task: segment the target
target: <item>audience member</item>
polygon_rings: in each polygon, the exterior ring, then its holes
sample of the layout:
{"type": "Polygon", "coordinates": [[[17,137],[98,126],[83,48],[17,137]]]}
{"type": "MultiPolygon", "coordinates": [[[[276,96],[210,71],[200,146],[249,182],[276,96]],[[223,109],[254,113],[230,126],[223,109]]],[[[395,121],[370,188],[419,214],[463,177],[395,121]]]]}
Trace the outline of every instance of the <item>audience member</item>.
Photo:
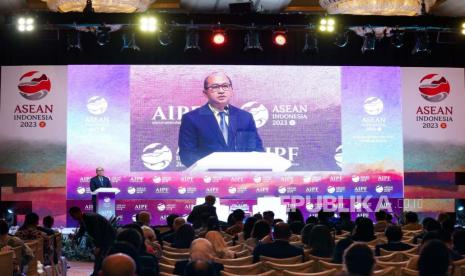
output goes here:
{"type": "Polygon", "coordinates": [[[169,229],[169,230],[162,233],[158,236],[157,236],[160,243],[163,246],[162,242],[165,241],[169,243],[171,243],[174,236],[173,224],[175,219],[180,216],[176,214],[171,214],[167,216],[166,220],[166,224],[169,229]],[[166,240],[165,237],[168,236],[170,237],[166,240]]]}
{"type": "Polygon", "coordinates": [[[51,216],[45,216],[42,221],[43,226],[38,226],[37,228],[41,231],[45,233],[50,236],[55,234],[57,232],[52,229],[54,222],[54,218],[51,216]]]}
{"type": "Polygon", "coordinates": [[[186,222],[184,218],[180,217],[176,217],[173,222],[172,224],[172,228],[173,232],[164,236],[163,241],[170,243],[170,244],[174,242],[176,235],[176,234],[180,227],[184,225],[186,222]]]}
{"type": "Polygon", "coordinates": [[[275,215],[273,211],[265,211],[263,214],[263,220],[264,220],[269,223],[269,225],[273,226],[274,221],[274,217],[275,215]]]}
{"type": "Polygon", "coordinates": [[[227,245],[221,233],[217,231],[210,231],[205,235],[205,239],[207,239],[212,245],[215,255],[216,258],[223,259],[230,259],[235,257],[235,253],[227,248],[227,245]]]}
{"type": "Polygon", "coordinates": [[[374,225],[374,231],[377,232],[384,232],[388,225],[387,218],[387,213],[383,210],[381,210],[375,213],[376,222],[374,225]]]}
{"type": "Polygon", "coordinates": [[[245,221],[243,231],[243,236],[244,240],[246,240],[250,238],[252,231],[253,228],[256,222],[258,221],[256,217],[254,216],[250,217],[248,217],[245,221]]]}
{"type": "Polygon", "coordinates": [[[287,222],[289,225],[293,223],[294,222],[304,222],[304,218],[302,212],[297,208],[293,208],[295,209],[290,209],[288,213],[287,222]]]}
{"type": "Polygon", "coordinates": [[[192,242],[195,238],[195,232],[193,227],[189,224],[182,224],[176,232],[174,239],[171,245],[171,247],[176,248],[190,248],[192,242]]]}
{"type": "Polygon", "coordinates": [[[206,239],[202,238],[198,238],[192,242],[190,249],[190,259],[176,262],[175,267],[173,274],[178,275],[198,275],[191,271],[191,266],[198,262],[206,262],[210,264],[213,268],[215,274],[206,274],[209,275],[219,275],[220,271],[224,269],[223,265],[215,262],[214,263],[215,255],[212,244],[206,239]]]}
{"type": "Polygon", "coordinates": [[[329,228],[325,225],[315,225],[312,230],[307,245],[310,250],[310,254],[318,257],[322,257],[327,258],[332,257],[334,249],[334,240],[332,236],[329,228]]]}
{"type": "Polygon", "coordinates": [[[258,220],[260,221],[255,222],[254,227],[253,225],[251,236],[246,241],[245,239],[245,244],[251,247],[255,248],[258,244],[260,242],[265,238],[270,236],[271,232],[271,226],[268,221],[262,220],[258,220]]]}
{"type": "Polygon", "coordinates": [[[274,240],[271,243],[259,244],[256,246],[253,252],[253,261],[257,263],[260,259],[260,256],[266,256],[276,258],[285,258],[297,256],[302,256],[302,260],[304,260],[304,253],[302,248],[299,248],[290,244],[289,241],[291,234],[290,228],[288,224],[282,222],[275,225],[273,235],[274,240]]]}
{"type": "Polygon", "coordinates": [[[187,219],[188,222],[192,223],[194,228],[196,229],[201,227],[203,223],[202,219],[205,218],[205,219],[211,216],[215,216],[217,217],[216,211],[216,207],[214,205],[216,201],[216,198],[212,195],[208,195],[205,197],[205,201],[203,204],[195,206],[189,215],[187,219]]]}
{"type": "Polygon", "coordinates": [[[391,225],[386,228],[385,233],[386,238],[387,236],[387,243],[383,244],[380,244],[376,245],[375,252],[376,256],[380,256],[380,249],[386,250],[389,251],[403,251],[411,249],[412,247],[411,245],[401,242],[401,240],[403,235],[402,230],[399,226],[393,225],[391,225]]]}
{"type": "Polygon", "coordinates": [[[331,261],[332,263],[341,264],[343,263],[343,256],[345,251],[350,245],[354,243],[353,240],[349,238],[344,238],[346,239],[342,239],[337,242],[334,249],[332,259],[331,261]]]}
{"type": "Polygon", "coordinates": [[[422,225],[418,223],[418,215],[414,212],[408,211],[410,212],[405,213],[405,225],[402,226],[402,229],[406,231],[417,231],[422,229],[422,225]]]}
{"type": "Polygon", "coordinates": [[[306,248],[309,243],[311,235],[311,232],[313,228],[315,225],[310,223],[305,225],[301,232],[301,241],[304,245],[306,248]]]}
{"type": "Polygon", "coordinates": [[[0,218],[0,251],[9,250],[15,247],[21,247],[21,260],[15,260],[15,263],[18,267],[18,273],[23,270],[23,267],[27,265],[31,261],[34,256],[32,249],[24,243],[24,241],[17,237],[11,236],[8,234],[9,230],[8,223],[4,220],[0,218]]]}
{"type": "Polygon", "coordinates": [[[374,240],[376,237],[374,234],[374,226],[372,220],[368,218],[360,217],[355,221],[355,226],[352,238],[354,241],[367,242],[374,240]]]}
{"type": "Polygon", "coordinates": [[[230,235],[234,236],[238,234],[243,231],[244,224],[243,221],[245,217],[245,212],[241,209],[235,209],[232,214],[233,218],[234,224],[226,229],[225,232],[230,235]]]}
{"type": "Polygon", "coordinates": [[[105,258],[102,263],[102,268],[99,272],[99,276],[136,276],[136,264],[134,260],[129,256],[121,253],[116,254],[110,255],[105,258]]]}
{"type": "Polygon", "coordinates": [[[423,245],[421,249],[420,254],[418,261],[418,270],[420,276],[435,276],[448,275],[448,269],[451,261],[448,253],[448,249],[444,243],[439,240],[434,239],[427,242],[423,245]]]}
{"type": "Polygon", "coordinates": [[[375,259],[372,250],[366,244],[362,243],[354,243],[347,248],[344,254],[344,269],[347,275],[353,275],[370,276],[374,274],[373,273],[375,263],[375,259]]]}
{"type": "Polygon", "coordinates": [[[352,232],[355,226],[355,224],[351,219],[351,217],[350,212],[343,212],[339,213],[340,217],[338,223],[336,224],[336,228],[339,232],[340,231],[352,232]]]}
{"type": "Polygon", "coordinates": [[[146,249],[147,253],[151,254],[158,258],[162,257],[162,249],[160,245],[157,241],[156,235],[152,228],[145,225],[141,227],[144,235],[146,249]]]}

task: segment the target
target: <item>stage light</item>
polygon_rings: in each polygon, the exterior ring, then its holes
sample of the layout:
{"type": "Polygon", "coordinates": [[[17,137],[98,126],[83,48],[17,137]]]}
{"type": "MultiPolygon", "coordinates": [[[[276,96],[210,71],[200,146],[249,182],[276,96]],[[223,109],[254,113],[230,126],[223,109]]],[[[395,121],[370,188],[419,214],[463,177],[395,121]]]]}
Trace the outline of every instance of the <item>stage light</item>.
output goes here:
{"type": "Polygon", "coordinates": [[[374,51],[375,49],[376,40],[376,36],[374,32],[372,31],[367,31],[364,36],[362,47],[361,49],[362,53],[364,53],[368,51],[374,51]]]}
{"type": "Polygon", "coordinates": [[[458,206],[457,211],[461,212],[464,211],[464,206],[458,206]]]}
{"type": "Polygon", "coordinates": [[[226,40],[226,35],[224,31],[220,30],[216,30],[215,32],[214,30],[212,37],[212,41],[214,44],[219,46],[225,44],[226,40]]]}
{"type": "Polygon", "coordinates": [[[125,34],[122,35],[123,45],[121,49],[121,52],[129,53],[134,52],[138,52],[140,51],[140,47],[136,45],[135,35],[133,32],[131,35],[125,34]]]}
{"type": "Polygon", "coordinates": [[[15,212],[11,209],[7,209],[8,214],[12,214],[15,212]]]}
{"type": "Polygon", "coordinates": [[[110,34],[111,28],[106,26],[99,26],[95,31],[96,38],[97,42],[100,46],[104,46],[110,42],[110,34]]]}
{"type": "Polygon", "coordinates": [[[405,33],[403,31],[397,30],[392,30],[391,33],[391,43],[394,47],[399,48],[401,48],[404,44],[404,37],[405,33]]]}
{"type": "Polygon", "coordinates": [[[306,32],[305,35],[305,44],[303,49],[302,52],[307,53],[317,53],[319,52],[318,45],[318,40],[315,32],[312,30],[313,31],[306,32]]]}
{"type": "Polygon", "coordinates": [[[35,28],[34,19],[31,17],[19,17],[17,21],[17,27],[18,31],[23,32],[32,32],[35,28]]]}
{"type": "Polygon", "coordinates": [[[462,27],[461,33],[464,35],[465,35],[465,22],[464,24],[463,22],[462,27]]]}
{"type": "Polygon", "coordinates": [[[318,29],[322,32],[327,32],[331,33],[335,31],[335,20],[332,18],[322,18],[320,21],[319,27],[318,29]]]}
{"type": "Polygon", "coordinates": [[[339,47],[343,48],[344,47],[348,44],[349,40],[349,31],[345,31],[344,33],[337,34],[334,44],[339,47]]]}
{"type": "Polygon", "coordinates": [[[254,50],[263,51],[263,49],[260,42],[260,37],[259,33],[256,29],[252,28],[254,29],[248,29],[250,30],[246,33],[245,40],[245,44],[244,51],[252,51],[254,50]]]}
{"type": "Polygon", "coordinates": [[[73,31],[73,32],[68,34],[67,39],[67,50],[70,51],[78,51],[78,52],[82,51],[81,38],[81,34],[78,32],[80,31],[73,31]]]}
{"type": "Polygon", "coordinates": [[[416,34],[416,42],[414,48],[412,49],[412,53],[413,55],[420,54],[430,54],[431,52],[430,46],[429,45],[430,43],[429,36],[426,30],[422,31],[418,31],[416,34]]]}
{"type": "Polygon", "coordinates": [[[152,33],[158,30],[157,20],[155,17],[151,16],[145,16],[140,18],[139,26],[141,31],[144,32],[152,33]]]}
{"type": "Polygon", "coordinates": [[[199,51],[201,51],[201,49],[199,45],[199,34],[197,28],[191,27],[192,28],[188,28],[186,34],[186,42],[184,50],[184,52],[199,51]]]}
{"type": "Polygon", "coordinates": [[[286,45],[287,41],[286,31],[274,31],[273,34],[273,43],[277,45],[278,46],[282,46],[286,45]]]}

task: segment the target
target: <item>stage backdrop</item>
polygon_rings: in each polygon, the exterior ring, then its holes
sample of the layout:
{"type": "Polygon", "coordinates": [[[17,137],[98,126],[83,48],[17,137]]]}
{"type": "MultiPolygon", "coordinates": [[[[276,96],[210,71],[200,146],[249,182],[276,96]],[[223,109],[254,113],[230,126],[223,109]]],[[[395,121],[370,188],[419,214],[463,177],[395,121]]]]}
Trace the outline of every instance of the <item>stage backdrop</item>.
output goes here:
{"type": "Polygon", "coordinates": [[[463,153],[465,142],[463,135],[465,94],[463,69],[431,68],[367,67],[245,66],[206,66],[178,65],[160,66],[99,65],[92,66],[42,67],[2,67],[1,116],[3,130],[0,136],[2,172],[32,173],[53,172],[49,178],[34,178],[29,182],[48,187],[56,186],[66,161],[66,190],[68,206],[77,204],[88,210],[90,202],[89,179],[94,176],[97,165],[104,167],[114,186],[121,189],[117,202],[117,212],[127,223],[137,211],[146,210],[152,212],[155,224],[163,223],[169,213],[187,214],[196,198],[210,193],[222,198],[222,203],[233,209],[240,207],[250,211],[258,196],[310,196],[306,210],[314,209],[318,196],[330,195],[348,198],[352,196],[373,197],[388,196],[395,208],[400,207],[395,201],[404,196],[403,182],[404,166],[410,171],[463,171],[465,167],[465,154],[452,154],[453,150],[463,153]],[[204,78],[212,72],[224,72],[231,78],[234,90],[233,104],[252,113],[267,151],[276,153],[292,161],[292,167],[286,173],[218,173],[190,174],[185,172],[178,155],[178,133],[181,115],[206,103],[202,92],[204,78]],[[156,164],[144,162],[147,155],[160,157],[156,164]],[[66,156],[63,150],[67,142],[66,156]]]}

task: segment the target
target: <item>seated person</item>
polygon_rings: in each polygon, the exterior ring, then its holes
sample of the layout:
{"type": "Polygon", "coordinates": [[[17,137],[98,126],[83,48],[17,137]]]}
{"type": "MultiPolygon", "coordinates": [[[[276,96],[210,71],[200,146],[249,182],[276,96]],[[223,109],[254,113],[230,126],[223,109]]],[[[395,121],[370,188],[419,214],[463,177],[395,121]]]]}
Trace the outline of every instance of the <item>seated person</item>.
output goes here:
{"type": "Polygon", "coordinates": [[[192,242],[190,249],[190,259],[176,262],[175,267],[173,274],[178,275],[219,275],[224,268],[222,264],[214,262],[215,255],[212,244],[206,239],[198,238],[192,242]],[[204,267],[203,271],[213,271],[217,274],[192,274],[194,269],[204,267]],[[208,265],[204,264],[208,262],[208,265]],[[199,265],[199,267],[196,266],[199,265]]]}
{"type": "Polygon", "coordinates": [[[289,225],[282,222],[275,224],[273,236],[274,240],[270,243],[263,244],[259,243],[255,248],[253,252],[253,261],[256,262],[260,261],[260,256],[266,256],[274,258],[287,258],[297,256],[302,256],[302,262],[304,259],[304,253],[303,249],[292,245],[288,242],[291,235],[291,231],[289,225]]]}
{"type": "Polygon", "coordinates": [[[343,259],[344,259],[344,269],[345,275],[350,275],[369,276],[373,275],[374,266],[376,262],[371,249],[364,243],[354,243],[345,251],[343,259]]]}
{"type": "Polygon", "coordinates": [[[418,223],[418,217],[417,213],[413,212],[410,211],[405,214],[405,225],[401,226],[404,231],[417,231],[422,229],[422,225],[418,223]]]}
{"type": "Polygon", "coordinates": [[[420,276],[435,276],[448,275],[448,269],[451,262],[448,252],[448,248],[444,243],[437,239],[433,239],[426,242],[422,247],[418,261],[418,270],[420,276]]]}
{"type": "Polygon", "coordinates": [[[402,229],[398,226],[392,225],[387,227],[385,231],[385,235],[387,238],[388,242],[384,244],[380,244],[376,245],[375,252],[376,252],[376,256],[380,256],[380,249],[386,250],[389,251],[404,251],[413,248],[411,245],[401,242],[402,236],[403,236],[402,231],[402,229]]]}
{"type": "Polygon", "coordinates": [[[103,260],[102,264],[102,268],[97,275],[101,276],[136,276],[136,264],[132,257],[122,253],[117,253],[115,254],[109,255],[103,260]]]}
{"type": "Polygon", "coordinates": [[[18,272],[33,259],[34,255],[32,249],[28,246],[20,239],[16,237],[8,235],[9,228],[6,221],[2,219],[0,222],[0,251],[9,250],[15,247],[21,246],[21,251],[22,256],[21,260],[15,260],[15,264],[18,268],[18,272]]]}
{"type": "Polygon", "coordinates": [[[189,224],[183,224],[176,232],[176,234],[173,241],[171,245],[171,247],[176,248],[190,248],[192,242],[195,238],[195,232],[193,227],[189,224]]]}

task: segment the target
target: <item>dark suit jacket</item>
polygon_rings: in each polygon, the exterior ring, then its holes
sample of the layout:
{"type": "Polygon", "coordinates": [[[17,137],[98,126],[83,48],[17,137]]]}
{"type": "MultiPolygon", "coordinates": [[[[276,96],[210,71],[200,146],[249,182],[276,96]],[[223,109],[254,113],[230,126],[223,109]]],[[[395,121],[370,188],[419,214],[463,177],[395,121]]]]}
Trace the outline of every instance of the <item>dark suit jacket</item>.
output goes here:
{"type": "MultiPolygon", "coordinates": [[[[104,187],[110,188],[112,186],[108,177],[102,176],[103,177],[103,181],[101,182],[98,177],[99,176],[94,176],[96,177],[91,178],[90,183],[90,188],[92,192],[93,192],[99,188],[104,187]]],[[[96,196],[94,195],[92,195],[92,201],[94,209],[96,208],[96,196]]],[[[95,213],[95,210],[94,211],[95,213]]]]}
{"type": "MultiPolygon", "coordinates": [[[[192,264],[189,260],[181,260],[175,263],[175,268],[173,274],[176,275],[185,275],[186,269],[190,272],[191,272],[192,264]]],[[[208,275],[220,275],[220,271],[224,270],[224,268],[223,264],[214,262],[211,262],[211,270],[208,272],[212,273],[208,275]]]]}
{"type": "Polygon", "coordinates": [[[101,215],[94,213],[83,213],[83,223],[81,223],[77,237],[82,237],[86,231],[90,237],[92,237],[94,243],[96,247],[104,249],[108,249],[114,242],[116,234],[115,230],[107,219],[101,215]]]}
{"type": "Polygon", "coordinates": [[[189,215],[187,219],[188,222],[192,223],[194,228],[196,229],[201,227],[202,225],[202,217],[209,218],[207,217],[213,216],[217,216],[216,211],[216,207],[207,205],[206,203],[203,204],[195,206],[189,215]]]}
{"type": "Polygon", "coordinates": [[[183,115],[179,132],[179,153],[181,161],[185,166],[189,167],[200,159],[214,152],[239,152],[264,151],[253,117],[250,113],[230,105],[229,106],[228,145],[225,142],[217,121],[212,111],[207,104],[199,108],[189,112],[183,115]]]}
{"type": "Polygon", "coordinates": [[[276,240],[271,243],[264,243],[266,244],[261,243],[256,246],[253,252],[253,259],[254,263],[260,261],[260,257],[261,255],[270,257],[275,258],[287,258],[302,255],[302,261],[304,261],[304,253],[303,249],[292,245],[288,241],[280,240],[276,240]]]}

